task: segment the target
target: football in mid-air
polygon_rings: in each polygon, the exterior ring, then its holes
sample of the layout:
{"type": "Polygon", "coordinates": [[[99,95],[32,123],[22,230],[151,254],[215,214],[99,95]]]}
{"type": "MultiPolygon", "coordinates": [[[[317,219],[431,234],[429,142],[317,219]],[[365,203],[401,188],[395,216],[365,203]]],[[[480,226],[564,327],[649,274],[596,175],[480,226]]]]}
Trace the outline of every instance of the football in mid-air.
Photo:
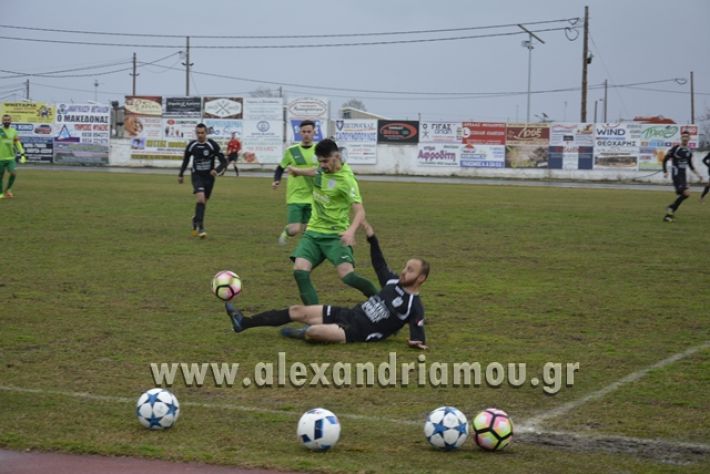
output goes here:
{"type": "Polygon", "coordinates": [[[472,425],[476,444],[481,448],[488,451],[500,450],[504,448],[511,442],[513,434],[513,424],[509,416],[505,411],[494,408],[489,408],[477,414],[473,420],[472,425]]]}
{"type": "Polygon", "coordinates": [[[321,408],[315,408],[304,413],[298,422],[297,435],[300,442],[306,447],[315,451],[323,451],[332,448],[339,440],[341,428],[340,424],[335,414],[328,410],[321,408]]]}
{"type": "Polygon", "coordinates": [[[466,417],[461,411],[454,407],[448,406],[443,406],[434,410],[428,415],[424,425],[424,433],[427,440],[432,446],[439,449],[448,450],[456,449],[463,445],[468,436],[468,422],[466,417]]]}
{"type": "Polygon", "coordinates": [[[228,270],[217,272],[212,281],[212,292],[219,298],[224,301],[229,301],[239,294],[242,288],[241,278],[235,273],[228,270]]]}
{"type": "Polygon", "coordinates": [[[154,388],[143,393],[139,398],[136,405],[136,414],[140,423],[146,428],[158,430],[167,429],[173,426],[179,417],[180,411],[179,403],[176,397],[170,392],[164,389],[158,388],[154,388]]]}

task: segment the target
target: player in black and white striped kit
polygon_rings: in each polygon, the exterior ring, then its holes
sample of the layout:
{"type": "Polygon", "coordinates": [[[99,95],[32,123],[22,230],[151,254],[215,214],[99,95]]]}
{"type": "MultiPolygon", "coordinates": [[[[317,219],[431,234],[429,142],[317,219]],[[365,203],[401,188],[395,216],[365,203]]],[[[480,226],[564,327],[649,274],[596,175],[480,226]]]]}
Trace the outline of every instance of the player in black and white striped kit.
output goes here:
{"type": "Polygon", "coordinates": [[[709,153],[703,158],[702,162],[707,166],[708,170],[708,181],[702,193],[700,198],[701,202],[703,202],[705,198],[705,197],[710,191],[710,153],[709,153]]]}
{"type": "Polygon", "coordinates": [[[364,302],[352,308],[323,305],[296,305],[285,309],[266,311],[250,317],[246,317],[228,302],[225,306],[235,332],[240,333],[247,329],[264,326],[280,326],[292,322],[298,322],[308,324],[303,328],[285,328],[281,331],[284,336],[318,342],[337,342],[344,343],[380,341],[396,333],[406,325],[410,326],[408,344],[411,348],[427,349],[424,327],[424,311],[419,294],[419,290],[429,275],[429,265],[427,261],[419,258],[413,258],[407,261],[402,271],[398,274],[391,271],[388,267],[372,228],[368,223],[363,223],[370,246],[372,263],[382,287],[381,291],[364,302]]]}
{"type": "Polygon", "coordinates": [[[214,140],[207,138],[207,130],[205,125],[201,123],[196,126],[196,140],[192,140],[186,147],[184,157],[177,181],[182,185],[184,173],[192,157],[191,179],[196,200],[195,213],[192,220],[192,235],[203,238],[207,235],[204,226],[204,217],[207,201],[210,197],[214,186],[215,177],[227,167],[227,162],[218,145],[214,140]],[[219,159],[219,165],[215,168],[215,159],[219,159]]]}
{"type": "Polygon", "coordinates": [[[672,223],[675,213],[684,200],[688,198],[690,194],[688,184],[687,168],[690,168],[697,177],[701,179],[700,175],[695,169],[692,162],[693,153],[688,147],[690,136],[688,131],[681,132],[681,144],[671,147],[665,156],[663,162],[663,167],[664,177],[668,177],[667,163],[670,159],[672,163],[672,178],[677,198],[673,203],[668,206],[664,220],[672,223]]]}

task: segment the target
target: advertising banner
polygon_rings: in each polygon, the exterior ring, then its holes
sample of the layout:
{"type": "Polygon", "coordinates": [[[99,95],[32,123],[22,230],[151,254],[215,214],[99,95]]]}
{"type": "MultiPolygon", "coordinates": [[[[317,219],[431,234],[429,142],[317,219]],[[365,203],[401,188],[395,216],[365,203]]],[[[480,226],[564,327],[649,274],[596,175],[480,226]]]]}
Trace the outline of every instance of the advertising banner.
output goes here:
{"type": "Polygon", "coordinates": [[[110,137],[110,115],[111,109],[109,105],[88,104],[58,103],[56,109],[56,119],[54,127],[54,141],[59,142],[73,142],[109,145],[110,137]]]}
{"type": "Polygon", "coordinates": [[[57,164],[70,164],[89,165],[93,166],[98,165],[108,165],[109,161],[109,145],[87,143],[55,142],[53,146],[53,162],[57,164]]]}
{"type": "Polygon", "coordinates": [[[283,121],[269,120],[244,120],[242,123],[243,128],[242,132],[243,136],[242,142],[244,150],[255,154],[254,162],[265,164],[277,164],[281,161],[283,153],[283,121]]]}
{"type": "Polygon", "coordinates": [[[244,105],[243,118],[246,120],[267,120],[284,121],[284,107],[282,98],[270,98],[266,97],[262,98],[247,98],[249,97],[243,99],[243,107],[244,105]]]}
{"type": "Polygon", "coordinates": [[[462,126],[463,130],[463,134],[462,140],[464,144],[477,144],[500,145],[505,145],[506,141],[506,123],[484,122],[463,122],[462,126]]]}
{"type": "Polygon", "coordinates": [[[449,166],[454,167],[459,166],[460,144],[454,144],[424,143],[418,145],[417,163],[421,165],[443,167],[449,166]]]}
{"type": "Polygon", "coordinates": [[[548,124],[511,124],[506,127],[506,168],[548,168],[550,130],[548,124]]]}
{"type": "Polygon", "coordinates": [[[56,111],[54,105],[41,102],[5,102],[0,105],[0,115],[10,114],[13,123],[31,123],[35,124],[44,123],[51,124],[54,120],[56,111]]]}
{"type": "Polygon", "coordinates": [[[592,153],[594,141],[594,125],[589,123],[553,123],[550,127],[549,168],[554,169],[576,170],[579,169],[591,169],[592,165],[592,153]]]}
{"type": "Polygon", "coordinates": [[[165,97],[165,110],[164,115],[165,117],[200,118],[202,111],[202,98],[198,96],[186,97],[165,97]]]}
{"type": "Polygon", "coordinates": [[[461,145],[460,152],[460,166],[463,168],[503,168],[505,165],[505,145],[499,145],[471,144],[461,145]]]}
{"type": "Polygon", "coordinates": [[[203,104],[203,118],[239,119],[243,119],[243,98],[239,97],[204,97],[203,104]]]}
{"type": "Polygon", "coordinates": [[[463,134],[462,123],[460,122],[421,122],[419,128],[420,134],[419,143],[462,143],[463,134]]]}
{"type": "Polygon", "coordinates": [[[352,164],[376,164],[377,130],[377,120],[363,119],[346,119],[336,121],[335,140],[341,150],[345,162],[352,164]]]}
{"type": "Polygon", "coordinates": [[[288,141],[293,143],[301,141],[300,132],[300,123],[304,120],[311,120],[316,122],[316,135],[313,141],[319,141],[327,136],[327,125],[329,117],[329,102],[327,98],[313,97],[299,97],[289,100],[286,107],[287,123],[289,124],[287,134],[288,141]]]}
{"type": "Polygon", "coordinates": [[[196,139],[195,129],[200,120],[199,118],[170,118],[163,118],[161,123],[163,130],[163,138],[170,140],[180,139],[184,140],[186,144],[191,140],[196,139]]]}
{"type": "Polygon", "coordinates": [[[617,169],[636,170],[638,167],[638,159],[640,151],[640,146],[641,124],[635,123],[606,123],[606,124],[595,124],[594,163],[594,169],[617,169]]]}
{"type": "Polygon", "coordinates": [[[395,120],[378,120],[378,143],[383,144],[415,144],[419,142],[419,121],[395,120]]]}
{"type": "Polygon", "coordinates": [[[12,127],[16,129],[19,137],[23,145],[28,161],[33,162],[52,162],[53,138],[53,127],[50,119],[49,123],[33,124],[35,123],[12,123],[12,127]]]}

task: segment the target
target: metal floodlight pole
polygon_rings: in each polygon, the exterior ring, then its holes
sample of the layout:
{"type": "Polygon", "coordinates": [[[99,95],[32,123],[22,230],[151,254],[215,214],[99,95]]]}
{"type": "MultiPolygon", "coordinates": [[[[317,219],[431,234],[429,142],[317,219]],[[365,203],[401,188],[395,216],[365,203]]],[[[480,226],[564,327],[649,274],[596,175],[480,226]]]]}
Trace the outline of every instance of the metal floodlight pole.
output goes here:
{"type": "Polygon", "coordinates": [[[526,123],[530,123],[530,113],[531,93],[531,89],[532,51],[534,48],[533,42],[533,38],[539,41],[540,43],[545,44],[545,43],[542,39],[526,28],[523,25],[519,24],[517,26],[527,33],[528,33],[529,37],[528,41],[523,42],[522,46],[528,48],[528,76],[527,99],[527,104],[526,123]]]}

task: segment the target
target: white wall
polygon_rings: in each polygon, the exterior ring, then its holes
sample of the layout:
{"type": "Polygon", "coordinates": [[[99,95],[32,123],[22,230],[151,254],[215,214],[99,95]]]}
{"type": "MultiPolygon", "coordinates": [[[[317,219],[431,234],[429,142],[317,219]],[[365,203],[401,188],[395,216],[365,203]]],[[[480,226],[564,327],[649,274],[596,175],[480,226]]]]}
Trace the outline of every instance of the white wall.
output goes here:
{"type": "MultiPolygon", "coordinates": [[[[417,145],[377,145],[377,165],[353,165],[354,172],[364,174],[398,174],[428,176],[444,176],[521,179],[558,179],[600,181],[623,181],[633,180],[643,182],[668,184],[669,180],[663,177],[663,172],[641,171],[593,170],[508,169],[464,168],[453,167],[425,166],[417,163],[417,145]]],[[[112,139],[109,161],[110,166],[121,166],[179,168],[182,160],[131,160],[130,155],[130,139],[112,139]]],[[[707,178],[707,169],[700,160],[705,156],[705,152],[699,152],[694,158],[694,164],[701,175],[707,178]]],[[[240,163],[240,169],[270,171],[274,169],[276,165],[249,165],[240,163]]]]}

